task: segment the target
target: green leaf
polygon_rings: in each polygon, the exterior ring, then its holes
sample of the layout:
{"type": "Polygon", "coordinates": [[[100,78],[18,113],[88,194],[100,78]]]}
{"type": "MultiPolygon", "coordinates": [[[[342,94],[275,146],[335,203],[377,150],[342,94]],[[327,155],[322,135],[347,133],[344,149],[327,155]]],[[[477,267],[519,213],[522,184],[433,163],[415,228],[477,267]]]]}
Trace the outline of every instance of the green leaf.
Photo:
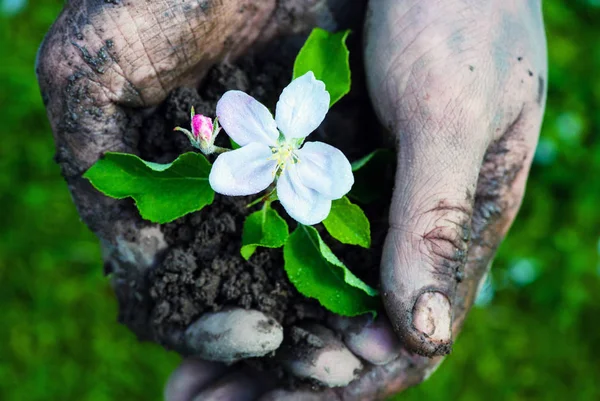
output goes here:
{"type": "Polygon", "coordinates": [[[242,147],[233,140],[234,139],[229,138],[230,143],[232,147],[232,150],[235,150],[240,148],[242,147]]]}
{"type": "Polygon", "coordinates": [[[289,231],[288,226],[284,219],[270,206],[270,202],[265,202],[262,209],[253,213],[246,218],[243,231],[241,254],[247,261],[252,255],[258,246],[273,248],[278,248],[284,245],[289,235],[289,231]]]}
{"type": "Polygon", "coordinates": [[[351,167],[353,172],[360,170],[362,168],[373,159],[378,152],[385,151],[382,149],[378,149],[357,160],[351,163],[351,167]]]}
{"type": "Polygon", "coordinates": [[[305,296],[317,299],[324,307],[335,313],[346,316],[354,316],[369,312],[374,313],[379,303],[376,290],[372,288],[358,278],[336,257],[322,240],[316,229],[310,226],[298,225],[297,229],[290,235],[284,247],[285,269],[292,284],[305,296]]]}
{"type": "Polygon", "coordinates": [[[336,33],[331,33],[320,28],[315,28],[310,35],[300,51],[295,61],[293,73],[293,79],[297,78],[310,71],[314,72],[315,77],[325,83],[326,89],[330,95],[330,107],[346,94],[350,91],[351,79],[349,60],[349,52],[345,43],[346,39],[350,32],[349,30],[336,33]]]}
{"type": "Polygon", "coordinates": [[[330,213],[323,223],[330,235],[344,244],[357,245],[365,248],[369,248],[371,244],[370,223],[363,211],[359,206],[352,203],[347,197],[333,201],[330,213]]]}
{"type": "Polygon", "coordinates": [[[316,230],[312,227],[318,239],[319,245],[319,249],[322,255],[327,261],[333,265],[338,267],[342,273],[344,281],[351,286],[362,290],[366,293],[371,296],[376,296],[379,294],[377,290],[374,289],[365,283],[353,274],[335,255],[322,239],[316,230]]]}
{"type": "Polygon", "coordinates": [[[355,182],[348,196],[353,199],[361,203],[368,203],[390,196],[394,185],[395,163],[394,152],[388,149],[378,149],[352,163],[352,170],[354,173],[355,182]]]}
{"type": "Polygon", "coordinates": [[[147,162],[132,154],[108,152],[91,167],[84,175],[94,187],[108,196],[119,199],[130,197],[134,199],[141,216],[145,219],[158,223],[166,223],[192,212],[199,210],[213,201],[214,193],[208,181],[211,166],[207,159],[199,153],[191,152],[180,155],[174,162],[167,164],[162,164],[147,162]]]}

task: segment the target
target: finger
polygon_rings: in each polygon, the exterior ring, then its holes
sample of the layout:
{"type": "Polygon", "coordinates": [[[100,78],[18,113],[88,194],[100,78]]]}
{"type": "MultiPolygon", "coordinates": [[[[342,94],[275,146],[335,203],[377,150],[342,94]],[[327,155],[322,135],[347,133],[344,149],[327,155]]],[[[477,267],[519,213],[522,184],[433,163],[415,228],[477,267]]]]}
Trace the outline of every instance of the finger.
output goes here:
{"type": "Polygon", "coordinates": [[[118,2],[73,0],[69,1],[41,44],[36,62],[36,71],[42,95],[60,151],[60,162],[69,164],[62,169],[67,178],[85,171],[105,150],[129,151],[141,122],[122,110],[155,106],[162,102],[170,91],[179,86],[196,86],[211,66],[220,61],[234,59],[255,45],[267,42],[277,36],[286,33],[307,31],[319,21],[329,21],[329,28],[335,29],[338,21],[353,21],[362,7],[344,7],[349,0],[334,0],[320,7],[306,7],[312,0],[298,0],[296,6],[280,5],[276,1],[228,0],[208,0],[200,2],[186,2],[175,0],[152,2],[137,0],[118,2]]]}
{"type": "Polygon", "coordinates": [[[276,390],[263,395],[258,401],[321,401],[325,400],[330,401],[339,401],[340,399],[336,393],[332,390],[328,390],[315,392],[309,391],[296,391],[276,390]]]}
{"type": "Polygon", "coordinates": [[[227,369],[225,365],[212,362],[203,361],[195,357],[185,359],[171,375],[165,387],[164,397],[166,401],[190,401],[204,387],[225,373],[227,369]]]}
{"type": "MultiPolygon", "coordinates": [[[[170,90],[177,86],[196,84],[212,64],[232,55],[255,39],[271,14],[273,2],[254,4],[250,1],[225,0],[221,1],[184,2],[178,1],[148,2],[137,0],[122,2],[73,0],[68,2],[41,45],[36,62],[36,71],[42,95],[55,138],[57,150],[56,157],[83,220],[101,239],[106,263],[106,273],[111,275],[120,306],[119,320],[130,327],[141,339],[163,342],[163,334],[154,332],[150,318],[153,303],[145,283],[148,268],[158,262],[157,257],[167,246],[160,228],[142,220],[126,201],[111,199],[99,193],[81,175],[106,151],[137,153],[144,108],[159,104],[170,90]]],[[[176,335],[168,332],[167,337],[176,335]]]]}
{"type": "Polygon", "coordinates": [[[197,394],[192,401],[251,401],[257,398],[271,387],[273,383],[270,379],[248,368],[243,369],[233,372],[219,380],[197,394]]]}
{"type": "MultiPolygon", "coordinates": [[[[472,241],[464,271],[464,279],[458,285],[454,308],[453,333],[458,332],[484,278],[501,237],[506,233],[515,217],[524,192],[529,167],[533,154],[532,149],[540,128],[542,108],[530,104],[524,111],[522,116],[500,140],[494,143],[486,154],[477,188],[472,226],[472,241]],[[490,185],[496,189],[490,191],[490,185]]],[[[430,377],[443,361],[443,357],[427,358],[412,354],[403,350],[398,358],[384,366],[370,366],[365,368],[360,377],[341,390],[340,397],[346,401],[367,399],[380,400],[397,393],[430,377]]]]}
{"type": "Polygon", "coordinates": [[[148,107],[159,104],[173,88],[187,84],[195,84],[212,64],[227,57],[234,49],[245,47],[254,41],[273,10],[273,2],[264,2],[254,5],[249,1],[227,0],[185,3],[173,0],[149,3],[141,0],[114,3],[97,0],[91,1],[75,0],[68,3],[46,37],[38,54],[36,70],[42,94],[59,147],[61,161],[69,163],[69,169],[63,169],[68,178],[85,170],[106,150],[132,151],[123,140],[128,130],[134,129],[141,122],[131,121],[123,107],[148,107]]]}
{"type": "Polygon", "coordinates": [[[183,340],[185,351],[206,360],[231,363],[241,359],[264,356],[278,349],[283,339],[283,329],[275,320],[258,311],[235,308],[224,311],[204,314],[187,328],[183,340]]]}
{"type": "Polygon", "coordinates": [[[419,383],[426,379],[430,373],[441,361],[442,357],[429,358],[408,353],[407,351],[403,350],[397,359],[383,366],[377,366],[373,365],[366,368],[359,378],[343,388],[336,390],[340,399],[347,401],[374,400],[384,400],[391,396],[419,383]]]}
{"type": "Polygon", "coordinates": [[[291,339],[277,356],[286,370],[297,377],[305,379],[312,379],[326,386],[331,387],[345,386],[355,378],[362,368],[362,364],[335,335],[331,330],[316,324],[307,324],[294,327],[290,335],[291,339]]]}
{"type": "MultiPolygon", "coordinates": [[[[394,17],[382,14],[395,7],[371,7],[371,19],[380,22],[369,24],[371,30],[389,30],[389,32],[369,32],[373,60],[367,63],[372,95],[382,121],[390,121],[389,127],[398,139],[398,163],[389,219],[390,227],[384,246],[381,265],[381,277],[383,301],[392,325],[407,348],[425,355],[442,355],[450,352],[452,341],[452,305],[457,283],[461,278],[468,247],[474,195],[480,166],[489,141],[485,134],[488,129],[481,103],[475,102],[470,97],[459,95],[452,79],[448,80],[444,69],[425,70],[412,73],[389,65],[379,66],[392,44],[379,44],[375,38],[394,36],[394,17]],[[390,68],[385,83],[379,83],[386,68],[390,68]],[[431,101],[423,100],[423,96],[431,96],[431,101]]],[[[426,36],[415,36],[421,48],[428,48],[433,45],[426,36]]],[[[470,82],[462,83],[469,89],[470,82]]]]}
{"type": "MultiPolygon", "coordinates": [[[[458,284],[454,307],[453,333],[459,331],[467,313],[474,301],[481,283],[484,278],[501,238],[505,235],[516,215],[524,192],[528,171],[533,154],[532,149],[541,125],[542,106],[531,104],[525,108],[521,117],[502,138],[491,146],[485,157],[477,189],[472,227],[472,241],[464,271],[464,279],[458,284]],[[490,190],[490,185],[494,186],[495,190],[490,190]]],[[[384,366],[372,366],[365,369],[358,380],[352,382],[340,392],[344,401],[367,399],[383,399],[427,379],[443,361],[443,357],[427,358],[412,354],[403,350],[398,358],[384,366]]]]}
{"type": "MultiPolygon", "coordinates": [[[[535,98],[533,85],[515,86],[521,78],[516,68],[503,75],[487,57],[490,53],[483,43],[475,42],[469,51],[479,55],[478,74],[466,67],[466,53],[455,52],[449,44],[441,39],[452,34],[452,28],[465,22],[448,20],[448,25],[437,26],[433,23],[439,15],[439,10],[428,10],[386,0],[381,7],[371,7],[371,23],[367,24],[367,70],[371,95],[379,115],[398,139],[398,168],[390,215],[390,230],[386,239],[382,258],[381,279],[385,306],[393,325],[407,348],[425,355],[442,355],[451,351],[453,316],[457,308],[457,285],[464,280],[464,271],[472,235],[474,202],[480,170],[488,147],[523,116],[524,104],[535,98]],[[507,95],[497,85],[521,88],[507,95]],[[401,23],[404,18],[413,22],[405,31],[401,23]],[[401,33],[408,46],[396,41],[401,33]],[[501,98],[490,99],[490,94],[502,94],[501,98]],[[390,49],[398,54],[390,58],[390,49]]],[[[490,9],[472,10],[474,18],[490,9]]],[[[496,235],[492,248],[496,247],[503,235],[496,235]]],[[[528,161],[521,157],[518,164],[521,170],[528,161]]],[[[534,150],[530,143],[523,145],[529,154],[534,150]]],[[[466,16],[453,13],[451,17],[461,19],[466,16]]],[[[493,15],[482,14],[492,22],[493,15]]]]}
{"type": "Polygon", "coordinates": [[[356,355],[375,365],[384,365],[395,359],[399,354],[401,349],[401,345],[388,320],[383,314],[379,314],[375,320],[369,315],[365,315],[353,318],[349,318],[336,315],[332,315],[328,320],[329,326],[337,332],[341,334],[346,346],[356,355]]]}

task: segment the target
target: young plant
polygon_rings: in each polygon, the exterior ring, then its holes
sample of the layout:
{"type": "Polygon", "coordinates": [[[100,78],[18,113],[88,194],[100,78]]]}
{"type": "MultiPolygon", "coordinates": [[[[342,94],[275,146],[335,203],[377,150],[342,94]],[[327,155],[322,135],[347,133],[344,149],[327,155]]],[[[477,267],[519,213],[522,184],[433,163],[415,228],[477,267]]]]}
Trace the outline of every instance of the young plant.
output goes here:
{"type": "Polygon", "coordinates": [[[292,284],[305,296],[315,298],[326,308],[341,315],[352,316],[368,312],[375,313],[378,293],[353,274],[332,252],[312,225],[322,223],[332,237],[343,243],[369,248],[371,244],[370,223],[360,207],[352,203],[346,195],[357,199],[368,198],[368,179],[362,179],[353,188],[355,181],[354,172],[367,169],[382,154],[377,151],[352,164],[341,151],[323,142],[303,142],[323,121],[329,108],[350,90],[349,54],[345,44],[349,31],[333,34],[315,28],[296,58],[292,82],[284,89],[277,104],[274,118],[266,107],[242,91],[227,91],[217,104],[215,121],[192,110],[190,117],[191,131],[180,127],[174,129],[187,135],[192,145],[202,153],[185,153],[169,164],[160,164],[143,161],[133,154],[107,153],[83,175],[98,189],[113,198],[132,197],[143,218],[159,223],[165,223],[200,209],[213,202],[214,192],[229,196],[254,195],[267,190],[248,206],[263,202],[262,208],[247,217],[243,228],[241,255],[248,260],[258,247],[283,248],[285,269],[292,284]],[[290,235],[288,224],[270,204],[278,200],[289,216],[299,223],[290,235]],[[213,143],[222,128],[230,138],[233,150],[218,147],[213,143]],[[213,165],[201,154],[219,154],[213,165]]]}
{"type": "Polygon", "coordinates": [[[210,186],[218,193],[231,196],[252,195],[261,192],[276,181],[276,196],[288,214],[298,222],[307,225],[318,224],[329,215],[332,200],[339,199],[349,192],[354,182],[350,163],[340,150],[321,142],[308,142],[303,144],[305,138],[321,124],[329,108],[330,97],[323,82],[316,79],[312,71],[292,81],[283,91],[276,107],[275,120],[267,108],[250,96],[240,91],[227,91],[217,104],[217,116],[226,133],[242,148],[218,155],[209,177],[210,186]]]}

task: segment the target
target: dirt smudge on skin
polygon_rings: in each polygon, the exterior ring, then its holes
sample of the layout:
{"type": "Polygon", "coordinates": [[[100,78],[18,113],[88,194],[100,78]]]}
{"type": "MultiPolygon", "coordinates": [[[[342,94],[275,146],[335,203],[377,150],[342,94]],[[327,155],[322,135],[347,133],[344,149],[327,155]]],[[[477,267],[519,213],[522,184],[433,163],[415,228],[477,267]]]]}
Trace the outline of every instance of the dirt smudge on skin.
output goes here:
{"type": "Polygon", "coordinates": [[[537,104],[541,106],[542,105],[542,101],[544,97],[545,87],[545,82],[544,78],[540,75],[538,78],[537,98],[536,99],[537,104]]]}
{"type": "Polygon", "coordinates": [[[474,301],[480,280],[487,272],[490,263],[507,228],[506,216],[520,204],[520,199],[513,191],[513,184],[525,166],[529,150],[519,127],[522,121],[522,112],[508,128],[500,139],[490,145],[485,156],[480,173],[474,201],[474,209],[471,227],[472,238],[464,274],[465,280],[458,284],[457,295],[454,301],[454,317],[453,328],[455,332],[462,326],[468,310],[474,301]]]}
{"type": "Polygon", "coordinates": [[[88,64],[93,71],[99,74],[103,74],[106,70],[106,65],[113,61],[114,61],[113,56],[110,51],[114,44],[112,40],[107,40],[104,45],[97,51],[95,55],[92,55],[86,46],[82,46],[73,41],[71,44],[77,48],[80,52],[82,58],[86,64],[88,64]]]}
{"type": "MultiPolygon", "coordinates": [[[[152,267],[142,271],[133,266],[114,266],[107,262],[105,269],[112,277],[119,305],[119,321],[132,329],[141,340],[150,340],[172,347],[187,327],[204,313],[234,306],[262,311],[283,326],[287,337],[301,321],[326,322],[327,313],[316,300],[304,297],[291,285],[283,267],[282,249],[258,249],[248,262],[240,254],[244,218],[257,209],[245,207],[255,197],[227,197],[216,195],[212,205],[161,227],[168,249],[161,253],[152,267]]],[[[182,153],[194,150],[185,135],[172,130],[177,126],[190,128],[189,113],[192,106],[201,114],[213,117],[218,99],[229,89],[243,90],[274,110],[281,90],[290,82],[293,60],[303,42],[301,37],[293,37],[289,41],[273,44],[269,49],[270,59],[257,55],[247,57],[234,64],[220,64],[211,69],[199,88],[180,88],[172,92],[163,104],[146,112],[123,107],[118,114],[98,116],[106,119],[111,118],[121,131],[99,136],[85,130],[80,117],[99,112],[91,109],[93,95],[89,77],[111,61],[112,41],[105,42],[103,52],[93,54],[82,48],[85,70],[75,69],[62,90],[65,100],[60,129],[78,140],[109,141],[118,134],[123,147],[115,150],[136,153],[145,160],[162,163],[171,162],[182,153]],[[87,66],[96,68],[88,72],[87,66]]],[[[353,91],[334,106],[321,126],[309,137],[309,141],[323,141],[341,149],[351,161],[359,159],[376,148],[385,147],[384,136],[369,103],[364,81],[360,51],[351,51],[351,62],[354,74],[353,91]],[[369,121],[369,136],[364,133],[364,121],[369,121]]],[[[75,163],[71,148],[58,141],[56,158],[76,195],[82,217],[100,237],[113,238],[113,225],[119,221],[135,221],[132,232],[151,224],[139,219],[133,202],[129,199],[119,201],[105,198],[99,203],[97,194],[88,182],[78,178],[82,171],[80,164],[75,163]]],[[[387,227],[388,200],[382,199],[363,208],[371,220],[373,247],[368,250],[344,245],[334,240],[320,227],[320,232],[333,251],[355,274],[374,286],[377,282],[381,250],[387,227]]],[[[277,369],[278,375],[284,375],[274,359],[263,358],[247,361],[257,367],[277,369]]],[[[230,146],[227,135],[223,132],[216,141],[219,146],[230,146]]],[[[274,204],[287,220],[292,231],[296,226],[278,204],[274,204]]],[[[355,35],[348,40],[357,50],[361,35],[355,35]]],[[[309,338],[308,345],[319,345],[309,338]]]]}

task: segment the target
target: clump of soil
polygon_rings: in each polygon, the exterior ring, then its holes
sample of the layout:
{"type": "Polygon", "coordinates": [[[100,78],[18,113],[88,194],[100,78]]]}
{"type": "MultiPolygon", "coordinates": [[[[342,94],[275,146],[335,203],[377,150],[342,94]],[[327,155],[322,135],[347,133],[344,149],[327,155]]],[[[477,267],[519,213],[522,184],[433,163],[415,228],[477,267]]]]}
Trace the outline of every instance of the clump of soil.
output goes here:
{"type": "MultiPolygon", "coordinates": [[[[259,207],[249,208],[245,207],[256,197],[225,197],[217,194],[213,204],[196,213],[190,214],[162,227],[169,247],[162,262],[152,270],[148,279],[153,306],[150,315],[153,332],[166,333],[177,328],[184,328],[207,311],[217,311],[227,306],[257,309],[271,316],[283,325],[287,333],[293,333],[295,323],[307,319],[319,321],[326,317],[326,312],[316,301],[300,295],[289,281],[283,268],[282,249],[260,249],[246,262],[240,255],[242,229],[245,218],[259,207]]],[[[279,52],[276,61],[257,56],[245,58],[234,65],[226,64],[218,65],[211,70],[200,88],[181,88],[171,93],[167,100],[153,116],[145,120],[139,147],[140,156],[147,161],[170,162],[183,152],[194,151],[185,135],[172,132],[175,126],[189,127],[189,110],[193,105],[197,112],[213,117],[218,100],[226,90],[235,89],[245,91],[273,110],[281,91],[290,81],[293,59],[297,49],[291,49],[289,56],[282,57],[283,52],[279,52]]],[[[340,148],[352,162],[382,145],[382,133],[376,128],[375,117],[370,108],[363,82],[361,82],[360,60],[355,60],[353,91],[331,110],[325,122],[307,140],[326,142],[340,148]]],[[[372,224],[373,247],[368,250],[352,246],[345,246],[330,238],[323,229],[321,233],[338,257],[342,260],[359,276],[375,287],[377,282],[378,268],[384,234],[387,228],[387,201],[365,207],[372,224]]],[[[221,133],[218,144],[229,147],[227,134],[221,133]]],[[[295,222],[288,220],[291,229],[295,228],[295,222]]],[[[281,216],[287,216],[281,208],[281,216]]]]}

